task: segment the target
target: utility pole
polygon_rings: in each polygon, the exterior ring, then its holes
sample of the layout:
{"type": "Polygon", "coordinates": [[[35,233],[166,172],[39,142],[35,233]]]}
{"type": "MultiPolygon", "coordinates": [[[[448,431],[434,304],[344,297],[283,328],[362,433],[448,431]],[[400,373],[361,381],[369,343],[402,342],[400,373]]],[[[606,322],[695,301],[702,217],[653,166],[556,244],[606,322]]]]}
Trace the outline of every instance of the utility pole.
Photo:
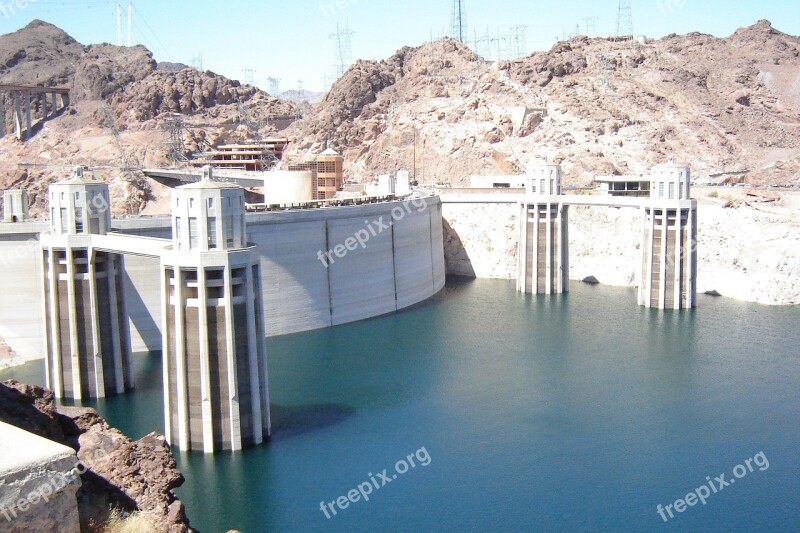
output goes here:
{"type": "Polygon", "coordinates": [[[122,20],[122,11],[121,0],[118,0],[117,3],[116,13],[117,21],[117,26],[118,46],[123,46],[122,20]]]}
{"type": "Polygon", "coordinates": [[[616,38],[628,36],[633,37],[633,25],[631,0],[619,0],[618,5],[616,33],[616,38]]]}

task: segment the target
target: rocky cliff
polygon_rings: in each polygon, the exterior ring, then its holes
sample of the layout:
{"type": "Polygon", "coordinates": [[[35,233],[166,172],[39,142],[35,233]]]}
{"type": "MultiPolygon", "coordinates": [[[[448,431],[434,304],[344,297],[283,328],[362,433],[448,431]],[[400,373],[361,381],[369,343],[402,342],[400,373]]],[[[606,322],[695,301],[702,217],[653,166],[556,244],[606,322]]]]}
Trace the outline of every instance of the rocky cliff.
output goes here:
{"type": "Polygon", "coordinates": [[[156,518],[160,531],[171,533],[183,533],[191,531],[182,502],[171,492],[184,482],[163,436],[152,433],[135,442],[108,425],[93,409],[60,407],[56,406],[51,391],[38,387],[25,385],[14,381],[0,382],[0,420],[40,436],[76,449],[80,461],[89,470],[81,476],[82,485],[77,494],[82,531],[101,531],[113,508],[125,512],[143,511],[156,518]]]}
{"type": "MultiPolygon", "coordinates": [[[[143,46],[121,47],[108,44],[82,45],[56,26],[37,20],[15,33],[0,36],[0,84],[10,84],[70,87],[71,105],[63,115],[46,123],[29,142],[20,142],[10,135],[0,139],[0,151],[6,163],[0,165],[0,188],[23,187],[28,189],[34,216],[44,214],[47,185],[69,175],[74,165],[100,167],[94,173],[97,178],[111,183],[113,208],[116,214],[139,214],[153,198],[150,184],[134,169],[141,166],[170,166],[176,164],[168,158],[170,135],[165,123],[179,114],[184,127],[179,132],[184,156],[221,142],[245,140],[255,134],[268,135],[275,132],[267,119],[272,115],[293,115],[296,111],[294,104],[272,97],[256,88],[207,71],[201,72],[172,62],[160,69],[150,51],[143,46]]],[[[7,132],[12,127],[8,113],[7,132]]],[[[35,101],[34,116],[39,112],[35,101]]]]}
{"type": "Polygon", "coordinates": [[[422,183],[465,184],[471,174],[504,174],[518,171],[533,161],[545,159],[563,164],[567,184],[590,184],[595,174],[643,172],[673,154],[692,165],[696,177],[715,180],[740,179],[753,183],[800,185],[800,39],[777,31],[768,21],[761,21],[724,39],[702,34],[674,35],[645,43],[578,37],[518,60],[487,63],[459,42],[444,40],[416,48],[403,48],[386,61],[359,61],[335,84],[318,109],[294,125],[295,151],[318,150],[329,136],[346,154],[352,178],[363,180],[401,168],[415,168],[422,183]]]}

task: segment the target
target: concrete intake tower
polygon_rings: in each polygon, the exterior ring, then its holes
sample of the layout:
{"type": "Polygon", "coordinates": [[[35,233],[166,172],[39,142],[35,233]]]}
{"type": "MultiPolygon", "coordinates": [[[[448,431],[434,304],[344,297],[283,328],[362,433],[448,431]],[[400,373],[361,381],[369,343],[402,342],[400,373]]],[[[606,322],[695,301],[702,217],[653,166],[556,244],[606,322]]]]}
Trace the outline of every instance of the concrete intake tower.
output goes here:
{"type": "Polygon", "coordinates": [[[183,450],[202,450],[209,453],[221,450],[236,450],[262,442],[270,433],[270,419],[260,264],[256,247],[248,244],[246,236],[244,192],[239,186],[210,181],[210,169],[205,167],[203,181],[174,189],[173,197],[173,247],[162,255],[164,378],[166,433],[168,441],[183,450]]]}
{"type": "Polygon", "coordinates": [[[112,228],[108,188],[106,184],[84,179],[82,169],[78,169],[73,179],[51,185],[49,190],[50,232],[41,234],[43,295],[47,386],[52,390],[57,398],[85,399],[121,393],[134,387],[131,361],[129,323],[125,303],[122,279],[124,268],[122,255],[97,250],[93,245],[93,236],[104,235],[112,228]]]}

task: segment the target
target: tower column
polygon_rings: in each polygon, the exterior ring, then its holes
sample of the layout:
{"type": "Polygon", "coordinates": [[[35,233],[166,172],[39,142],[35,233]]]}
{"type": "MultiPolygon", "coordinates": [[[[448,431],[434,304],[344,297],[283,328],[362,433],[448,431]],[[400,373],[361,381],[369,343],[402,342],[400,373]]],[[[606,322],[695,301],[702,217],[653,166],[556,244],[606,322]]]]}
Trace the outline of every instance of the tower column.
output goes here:
{"type": "Polygon", "coordinates": [[[232,449],[237,450],[242,448],[242,442],[240,408],[237,383],[238,370],[234,326],[235,319],[234,310],[233,286],[230,262],[223,271],[225,310],[225,343],[228,377],[228,405],[230,420],[230,440],[232,449]]]}
{"type": "Polygon", "coordinates": [[[164,304],[165,414],[169,442],[185,450],[201,450],[208,454],[224,450],[237,450],[262,442],[270,427],[263,312],[259,303],[261,292],[258,280],[259,257],[255,248],[246,242],[243,190],[236,186],[212,181],[210,168],[205,168],[202,182],[176,188],[173,199],[173,245],[162,257],[163,281],[168,286],[164,304]]]}
{"type": "Polygon", "coordinates": [[[94,387],[96,391],[96,397],[101,398],[105,397],[105,387],[102,346],[100,344],[100,336],[98,311],[97,282],[96,256],[93,248],[88,248],[87,266],[89,275],[87,280],[89,287],[89,302],[91,303],[89,312],[91,328],[91,347],[92,351],[89,358],[92,362],[93,369],[94,387]]]}
{"type": "Polygon", "coordinates": [[[78,400],[82,399],[83,395],[81,375],[82,367],[87,370],[81,363],[80,358],[80,351],[78,345],[78,335],[76,309],[75,276],[74,254],[72,248],[66,248],[66,274],[67,296],[67,307],[69,335],[69,347],[72,381],[72,397],[78,400]]]}
{"type": "Polygon", "coordinates": [[[204,449],[206,453],[214,453],[214,438],[211,390],[211,382],[209,362],[209,347],[208,312],[206,286],[206,276],[205,269],[201,267],[197,271],[197,286],[198,294],[197,301],[199,326],[196,333],[199,337],[200,391],[200,405],[202,417],[202,430],[204,449]]]}
{"type": "Polygon", "coordinates": [[[31,92],[24,92],[24,98],[26,131],[25,140],[29,140],[32,136],[32,125],[31,96],[31,92]]]}
{"type": "Polygon", "coordinates": [[[654,168],[651,184],[651,199],[643,206],[642,253],[641,278],[639,292],[639,304],[648,307],[662,309],[677,309],[690,308],[696,306],[696,271],[697,265],[696,242],[696,201],[690,198],[690,168],[671,163],[654,168]]]}
{"type": "Polygon", "coordinates": [[[107,185],[83,179],[79,170],[75,178],[51,185],[49,193],[51,221],[50,232],[40,236],[43,260],[44,312],[45,343],[49,382],[57,398],[85,399],[104,397],[133,387],[132,369],[130,365],[130,339],[121,278],[121,259],[116,255],[96,250],[92,245],[92,235],[102,233],[110,226],[107,185]]]}
{"type": "Polygon", "coordinates": [[[15,130],[15,134],[18,139],[22,141],[22,115],[20,99],[20,92],[15,90],[12,94],[13,102],[13,114],[15,130]]]}

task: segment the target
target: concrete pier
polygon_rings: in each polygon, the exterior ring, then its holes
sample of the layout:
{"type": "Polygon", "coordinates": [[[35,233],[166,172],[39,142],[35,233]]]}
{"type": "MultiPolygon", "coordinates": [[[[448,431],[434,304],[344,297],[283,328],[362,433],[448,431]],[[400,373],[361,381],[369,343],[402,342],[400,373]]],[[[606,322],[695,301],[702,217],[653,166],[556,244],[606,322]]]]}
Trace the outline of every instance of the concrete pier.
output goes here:
{"type": "Polygon", "coordinates": [[[173,192],[173,248],[162,255],[162,287],[165,407],[167,441],[183,450],[201,450],[208,453],[224,450],[237,450],[260,443],[271,432],[260,265],[256,247],[247,243],[243,189],[235,185],[211,181],[211,168],[206,166],[202,182],[180,187],[173,192]]]}
{"type": "Polygon", "coordinates": [[[559,165],[542,165],[533,168],[526,177],[526,195],[524,200],[519,203],[520,237],[519,241],[517,287],[518,292],[537,294],[557,294],[568,292],[569,271],[568,250],[568,207],[561,199],[561,173],[559,165]]]}
{"type": "Polygon", "coordinates": [[[696,307],[697,239],[697,202],[690,199],[690,167],[669,164],[653,168],[650,203],[643,205],[642,256],[642,273],[638,296],[639,305],[661,309],[680,309],[696,307]]]}
{"type": "Polygon", "coordinates": [[[69,94],[69,89],[63,88],[33,86],[8,85],[0,84],[0,93],[3,97],[0,101],[0,137],[5,136],[5,109],[4,105],[5,95],[11,95],[14,128],[16,137],[20,140],[29,140],[33,135],[34,129],[40,124],[62,113],[70,103],[69,94]],[[33,103],[37,104],[41,113],[41,118],[34,118],[33,103]],[[48,97],[51,102],[51,106],[48,110],[48,97]]]}
{"type": "Polygon", "coordinates": [[[97,250],[92,244],[92,235],[105,235],[111,227],[109,193],[107,184],[83,179],[82,171],[78,169],[73,179],[51,185],[49,193],[50,209],[50,233],[41,234],[44,335],[47,385],[58,398],[82,399],[103,397],[133,388],[128,317],[126,310],[123,287],[124,267],[122,255],[97,250]]]}

